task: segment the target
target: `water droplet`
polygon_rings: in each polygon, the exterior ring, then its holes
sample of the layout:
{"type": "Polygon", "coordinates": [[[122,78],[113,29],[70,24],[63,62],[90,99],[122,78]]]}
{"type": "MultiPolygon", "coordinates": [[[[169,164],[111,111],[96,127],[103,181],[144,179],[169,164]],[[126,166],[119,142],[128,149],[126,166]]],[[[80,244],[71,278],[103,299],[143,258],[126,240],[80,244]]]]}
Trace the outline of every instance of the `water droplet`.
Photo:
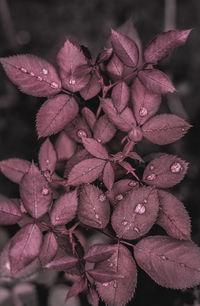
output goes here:
{"type": "Polygon", "coordinates": [[[145,213],[145,209],[146,210],[144,205],[139,203],[139,205],[138,203],[136,207],[135,208],[135,212],[139,214],[140,214],[140,215],[145,213]]]}
{"type": "Polygon", "coordinates": [[[57,216],[55,219],[57,221],[61,220],[59,219],[61,218],[57,216]]]}
{"type": "Polygon", "coordinates": [[[162,255],[163,256],[160,256],[162,260],[166,260],[166,256],[162,255]]]}
{"type": "Polygon", "coordinates": [[[50,161],[47,159],[46,162],[48,165],[50,161]]]}
{"type": "Polygon", "coordinates": [[[115,200],[117,201],[121,201],[123,199],[123,195],[122,194],[118,194],[117,196],[116,194],[115,200]]]}
{"type": "Polygon", "coordinates": [[[123,222],[122,220],[122,225],[126,226],[128,223],[128,222],[124,220],[123,222]]]}
{"type": "Polygon", "coordinates": [[[140,232],[138,228],[136,227],[135,227],[132,229],[138,233],[140,232]]]}
{"type": "Polygon", "coordinates": [[[110,263],[109,267],[113,267],[113,263],[110,263]]]}
{"type": "Polygon", "coordinates": [[[107,287],[109,284],[110,283],[103,283],[103,286],[107,287]]]}
{"type": "Polygon", "coordinates": [[[21,71],[25,73],[27,73],[27,70],[25,68],[21,68],[21,71]]]}
{"type": "Polygon", "coordinates": [[[50,86],[55,89],[56,89],[60,86],[55,82],[52,82],[50,86]]]}
{"type": "Polygon", "coordinates": [[[175,162],[171,165],[170,169],[172,173],[179,173],[181,171],[182,167],[180,163],[176,162],[175,162]]]}
{"type": "Polygon", "coordinates": [[[131,181],[128,185],[131,187],[135,187],[138,183],[135,181],[131,181]]]}
{"type": "Polygon", "coordinates": [[[82,138],[83,137],[87,137],[87,133],[83,130],[78,130],[77,135],[78,137],[82,138]]]}
{"type": "Polygon", "coordinates": [[[103,141],[101,139],[97,139],[97,142],[101,143],[103,141]]]}
{"type": "Polygon", "coordinates": [[[185,128],[182,128],[181,131],[184,132],[185,130],[185,128]]]}
{"type": "Polygon", "coordinates": [[[157,176],[153,173],[149,175],[145,178],[150,181],[151,181],[155,179],[156,177],[157,176]]]}
{"type": "Polygon", "coordinates": [[[139,113],[139,114],[141,117],[145,117],[148,113],[147,109],[145,107],[141,107],[139,113]]]}
{"type": "Polygon", "coordinates": [[[5,266],[8,271],[12,270],[11,269],[10,262],[8,262],[10,261],[6,262],[5,266]]]}
{"type": "Polygon", "coordinates": [[[154,166],[152,165],[148,168],[150,168],[150,170],[154,170],[154,166]]]}
{"type": "Polygon", "coordinates": [[[48,70],[44,68],[45,69],[42,69],[43,74],[46,75],[48,74],[48,70]]]}
{"type": "Polygon", "coordinates": [[[48,195],[49,191],[48,189],[44,187],[42,190],[42,195],[48,195]]]}
{"type": "Polygon", "coordinates": [[[99,215],[97,214],[95,214],[95,218],[98,219],[99,219],[99,215]]]}
{"type": "Polygon", "coordinates": [[[144,201],[142,201],[146,204],[147,203],[147,199],[144,199],[144,201]]]}
{"type": "Polygon", "coordinates": [[[114,280],[113,285],[114,288],[117,288],[117,284],[116,280],[114,280]]]}
{"type": "Polygon", "coordinates": [[[76,81],[74,79],[70,79],[69,82],[70,83],[68,84],[75,85],[76,81]]]}
{"type": "Polygon", "coordinates": [[[98,197],[101,202],[105,201],[106,199],[105,193],[104,195],[103,193],[98,196],[100,197],[98,197]]]}
{"type": "Polygon", "coordinates": [[[36,78],[40,81],[42,81],[43,80],[41,76],[39,76],[36,78]]]}
{"type": "Polygon", "coordinates": [[[185,264],[183,263],[179,264],[183,267],[185,267],[185,264]]]}

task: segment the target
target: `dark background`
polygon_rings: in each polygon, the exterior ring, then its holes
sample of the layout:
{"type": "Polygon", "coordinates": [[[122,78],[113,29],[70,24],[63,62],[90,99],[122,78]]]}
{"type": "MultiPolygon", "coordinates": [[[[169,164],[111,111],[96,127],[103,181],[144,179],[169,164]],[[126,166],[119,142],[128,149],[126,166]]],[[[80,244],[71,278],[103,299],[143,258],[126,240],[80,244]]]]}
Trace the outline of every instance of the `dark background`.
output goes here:
{"type": "MultiPolygon", "coordinates": [[[[178,155],[189,162],[190,166],[187,177],[174,191],[179,198],[184,201],[192,220],[192,238],[200,246],[200,190],[199,186],[200,178],[200,119],[200,0],[185,0],[169,1],[175,3],[175,20],[166,5],[167,1],[161,0],[148,1],[144,0],[56,0],[16,0],[0,0],[0,57],[22,53],[30,53],[40,56],[55,64],[56,54],[66,37],[74,37],[82,43],[89,47],[94,55],[102,48],[111,27],[115,29],[131,17],[144,45],[156,35],[164,30],[168,23],[168,28],[175,22],[178,29],[194,28],[185,46],[176,50],[170,58],[161,64],[162,70],[170,74],[178,93],[172,96],[164,97],[161,111],[171,111],[188,120],[194,126],[183,139],[172,145],[166,146],[160,150],[178,155]]],[[[44,100],[23,94],[9,81],[1,68],[0,73],[0,160],[12,157],[17,157],[32,160],[37,160],[37,154],[41,141],[38,142],[35,127],[35,118],[37,110],[44,100]]],[[[134,300],[129,305],[146,306],[179,306],[194,305],[194,301],[198,298],[198,290],[189,289],[184,291],[166,289],[158,286],[146,275],[139,270],[138,284],[134,300]]],[[[18,194],[18,187],[0,174],[0,193],[15,198],[18,194]]],[[[159,147],[151,147],[159,151],[159,147]]]]}

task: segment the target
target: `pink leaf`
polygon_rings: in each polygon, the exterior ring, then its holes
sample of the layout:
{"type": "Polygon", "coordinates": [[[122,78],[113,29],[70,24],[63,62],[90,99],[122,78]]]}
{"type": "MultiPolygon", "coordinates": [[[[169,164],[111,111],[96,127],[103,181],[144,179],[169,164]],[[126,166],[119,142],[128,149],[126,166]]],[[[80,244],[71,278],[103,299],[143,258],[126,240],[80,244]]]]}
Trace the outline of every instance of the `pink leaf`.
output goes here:
{"type": "Polygon", "coordinates": [[[93,287],[89,287],[88,292],[87,299],[90,305],[94,306],[98,306],[99,304],[99,297],[96,291],[93,287]]]}
{"type": "Polygon", "coordinates": [[[190,218],[182,202],[180,201],[175,197],[171,194],[167,192],[162,190],[158,190],[158,195],[159,199],[160,209],[157,221],[156,221],[168,234],[169,235],[177,239],[184,240],[190,240],[191,238],[190,233],[191,235],[191,227],[190,218]]]}
{"type": "Polygon", "coordinates": [[[109,271],[109,270],[107,271],[103,269],[95,269],[93,270],[88,270],[87,272],[94,280],[99,282],[101,283],[110,282],[114,280],[122,279],[125,277],[116,272],[109,271]]]}
{"type": "Polygon", "coordinates": [[[97,95],[101,89],[100,82],[99,84],[99,79],[94,71],[93,73],[92,71],[90,79],[86,86],[82,89],[80,90],[80,94],[83,99],[87,101],[87,100],[91,99],[97,95]]]}
{"type": "Polygon", "coordinates": [[[172,30],[165,32],[162,33],[158,35],[151,41],[147,47],[144,52],[144,58],[147,63],[156,64],[161,60],[171,53],[174,49],[184,44],[188,37],[191,31],[191,29],[189,30],[181,30],[183,31],[177,30],[172,30]]]}
{"type": "Polygon", "coordinates": [[[86,287],[86,282],[85,278],[81,277],[78,281],[74,282],[74,284],[72,286],[69,290],[67,294],[66,301],[72,297],[74,297],[80,294],[86,287]]]}
{"type": "Polygon", "coordinates": [[[113,81],[116,81],[122,78],[124,69],[124,65],[123,64],[118,57],[114,54],[113,54],[106,67],[106,69],[110,77],[113,81]]]}
{"type": "Polygon", "coordinates": [[[0,224],[3,225],[8,225],[15,224],[21,219],[21,215],[22,216],[20,211],[16,204],[14,202],[8,198],[0,194],[0,224]]]}
{"type": "Polygon", "coordinates": [[[133,107],[134,114],[138,124],[141,125],[143,124],[158,111],[161,101],[161,95],[154,93],[150,91],[144,86],[143,85],[138,78],[136,78],[133,83],[133,84],[131,88],[132,99],[131,99],[133,107]]]}
{"type": "Polygon", "coordinates": [[[42,265],[43,266],[50,262],[54,258],[56,254],[58,249],[58,245],[55,234],[53,232],[49,232],[45,234],[41,249],[39,256],[40,261],[42,265]]]}
{"type": "Polygon", "coordinates": [[[47,138],[43,143],[41,147],[40,148],[39,154],[38,156],[40,168],[43,171],[48,171],[51,173],[53,173],[55,169],[57,159],[56,152],[49,138],[47,138]]]}
{"type": "Polygon", "coordinates": [[[158,209],[159,205],[157,193],[155,189],[147,187],[142,187],[128,193],[124,200],[120,201],[114,211],[112,215],[112,226],[116,233],[118,237],[131,240],[136,239],[147,233],[151,228],[156,221],[158,214],[158,209]]]}
{"type": "Polygon", "coordinates": [[[51,219],[51,223],[54,225],[52,226],[64,225],[68,223],[73,220],[76,214],[78,203],[77,194],[77,190],[75,190],[70,192],[69,192],[62,195],[56,200],[51,211],[50,217],[51,219]]]}
{"type": "Polygon", "coordinates": [[[111,38],[111,43],[115,53],[125,65],[132,67],[133,67],[137,66],[139,54],[137,45],[135,43],[132,39],[127,36],[113,30],[112,29],[110,40],[111,38]]]}
{"type": "Polygon", "coordinates": [[[106,194],[109,200],[112,204],[114,206],[118,205],[119,201],[123,200],[127,193],[133,189],[137,189],[139,186],[138,182],[133,180],[127,179],[122,179],[114,183],[113,187],[111,191],[107,191],[106,194]]]}
{"type": "Polygon", "coordinates": [[[44,268],[52,268],[58,271],[66,271],[76,266],[78,259],[72,256],[64,256],[57,259],[55,259],[44,266],[46,267],[44,268]]]}
{"type": "Polygon", "coordinates": [[[101,298],[106,304],[111,305],[120,306],[125,305],[132,299],[136,287],[137,279],[137,271],[135,262],[129,250],[125,247],[119,244],[120,245],[116,245],[116,250],[114,254],[110,258],[105,261],[96,264],[96,269],[107,270],[117,273],[125,278],[118,279],[108,282],[101,283],[96,281],[96,287],[99,294],[101,298]]]}
{"type": "Polygon", "coordinates": [[[62,81],[63,87],[73,92],[79,91],[86,86],[90,78],[90,73],[86,71],[85,73],[81,74],[77,74],[76,71],[80,66],[88,64],[86,58],[83,53],[79,46],[74,44],[69,40],[66,40],[64,45],[60,50],[58,53],[57,58],[58,65],[60,69],[60,73],[62,81]]]}
{"type": "Polygon", "coordinates": [[[21,180],[25,173],[27,173],[29,169],[31,164],[29,161],[17,158],[9,158],[11,159],[3,160],[0,163],[0,169],[3,174],[12,181],[16,183],[20,183],[21,180]]]}
{"type": "Polygon", "coordinates": [[[111,190],[113,186],[115,177],[114,171],[112,166],[110,162],[107,162],[104,168],[103,173],[103,180],[104,184],[108,190],[111,190]]]}
{"type": "Polygon", "coordinates": [[[28,172],[24,176],[20,184],[20,193],[24,206],[31,216],[37,219],[44,215],[48,210],[50,206],[52,199],[52,195],[50,187],[47,181],[38,168],[32,162],[32,164],[28,172]]]}
{"type": "Polygon", "coordinates": [[[111,97],[114,105],[119,113],[121,113],[127,105],[127,104],[129,100],[130,92],[129,93],[129,88],[125,82],[120,82],[113,88],[111,97]]]}
{"type": "Polygon", "coordinates": [[[68,136],[63,130],[62,132],[60,132],[57,139],[56,138],[55,147],[57,153],[58,159],[58,160],[67,159],[67,160],[71,158],[74,154],[76,150],[77,146],[75,141],[68,136]]]}
{"type": "Polygon", "coordinates": [[[112,48],[108,48],[107,50],[106,48],[98,54],[96,61],[97,64],[103,63],[109,59],[111,57],[113,50],[112,48]]]}
{"type": "Polygon", "coordinates": [[[11,270],[13,274],[17,272],[22,269],[34,260],[39,254],[42,242],[42,234],[40,230],[36,224],[28,224],[19,230],[11,240],[11,243],[9,251],[9,255],[11,266],[11,270]]]}
{"type": "Polygon", "coordinates": [[[142,129],[144,137],[153,143],[161,145],[169,144],[174,142],[178,140],[184,136],[187,132],[191,125],[189,124],[183,119],[175,115],[171,114],[161,114],[152,118],[147,122],[143,125],[142,129]]]}
{"type": "Polygon", "coordinates": [[[118,113],[115,107],[112,102],[112,100],[107,98],[108,99],[101,99],[101,104],[105,113],[106,113],[108,117],[114,125],[116,125],[118,129],[122,130],[120,131],[128,132],[132,127],[136,125],[136,123],[131,110],[129,107],[127,107],[120,113],[118,113]]]}
{"type": "Polygon", "coordinates": [[[184,177],[187,171],[188,165],[188,163],[184,161],[180,158],[174,155],[166,154],[162,154],[158,157],[157,157],[148,164],[143,174],[143,181],[148,184],[154,186],[161,188],[168,188],[172,187],[180,182],[184,177]]]}
{"type": "Polygon", "coordinates": [[[96,122],[96,118],[94,114],[88,107],[84,107],[81,111],[82,114],[85,119],[91,130],[93,130],[94,126],[96,122]]]}
{"type": "Polygon", "coordinates": [[[54,67],[49,63],[45,60],[33,55],[29,54],[24,54],[26,55],[21,55],[13,56],[5,58],[1,58],[0,61],[4,69],[10,80],[20,88],[24,93],[35,96],[41,97],[45,97],[57,94],[61,91],[61,82],[54,67]]]}
{"type": "Polygon", "coordinates": [[[200,250],[193,242],[187,241],[182,241],[166,236],[150,236],[145,238],[138,242],[134,248],[134,252],[135,258],[139,266],[156,282],[160,285],[164,287],[175,289],[184,289],[198,285],[200,282],[200,250]]]}
{"type": "Polygon", "coordinates": [[[89,127],[84,117],[82,117],[78,115],[75,119],[73,119],[70,123],[66,125],[65,130],[65,131],[69,136],[70,137],[77,142],[82,143],[82,137],[84,136],[91,137],[92,135],[89,127]]]}
{"type": "Polygon", "coordinates": [[[68,184],[73,186],[77,186],[84,183],[90,183],[96,180],[101,174],[105,165],[106,161],[101,159],[94,158],[90,158],[82,161],[75,165],[70,172],[68,178],[68,184]]]}
{"type": "Polygon", "coordinates": [[[112,139],[116,132],[116,129],[112,122],[108,119],[107,115],[103,115],[97,120],[94,126],[94,131],[93,135],[96,140],[100,143],[104,144],[108,142],[112,139]]]}
{"type": "Polygon", "coordinates": [[[138,76],[138,77],[143,84],[146,88],[154,93],[159,94],[164,94],[169,92],[173,92],[176,90],[175,89],[171,81],[166,74],[165,74],[161,71],[157,69],[145,69],[147,70],[143,70],[139,71],[138,76]]]}
{"type": "Polygon", "coordinates": [[[91,246],[87,252],[84,257],[84,260],[94,263],[95,263],[106,260],[111,257],[114,252],[115,252],[115,247],[114,249],[113,245],[100,244],[96,244],[96,245],[91,246]]]}
{"type": "Polygon", "coordinates": [[[92,157],[91,154],[89,154],[87,150],[83,149],[77,152],[67,161],[64,172],[64,177],[67,178],[72,169],[75,165],[81,161],[88,159],[90,159],[92,157]]]}
{"type": "Polygon", "coordinates": [[[55,134],[62,130],[65,126],[67,124],[75,118],[78,112],[78,105],[74,98],[71,96],[61,94],[47,100],[41,107],[38,113],[37,114],[36,122],[36,126],[39,138],[40,137],[44,137],[49,136],[53,134],[55,134]]]}
{"type": "Polygon", "coordinates": [[[108,153],[104,146],[99,143],[96,139],[85,137],[83,137],[82,140],[83,145],[88,152],[92,155],[98,158],[104,159],[108,159],[108,153]]]}
{"type": "Polygon", "coordinates": [[[109,221],[110,215],[110,206],[108,201],[102,191],[97,187],[93,185],[83,185],[80,194],[80,198],[78,210],[78,217],[80,221],[81,222],[86,225],[96,228],[105,228],[109,221]]]}

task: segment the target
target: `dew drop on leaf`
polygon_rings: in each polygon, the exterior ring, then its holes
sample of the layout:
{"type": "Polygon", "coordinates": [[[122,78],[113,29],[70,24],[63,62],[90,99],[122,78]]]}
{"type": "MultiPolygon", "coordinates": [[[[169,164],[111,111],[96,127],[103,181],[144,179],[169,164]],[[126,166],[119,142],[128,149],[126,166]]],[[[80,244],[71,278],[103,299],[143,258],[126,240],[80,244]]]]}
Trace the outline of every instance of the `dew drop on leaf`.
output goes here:
{"type": "Polygon", "coordinates": [[[150,170],[154,170],[154,166],[152,164],[150,167],[150,170]]]}
{"type": "Polygon", "coordinates": [[[122,220],[122,225],[126,226],[128,223],[128,222],[124,220],[123,222],[122,220]]]}
{"type": "Polygon", "coordinates": [[[52,82],[50,86],[53,88],[57,89],[59,86],[56,82],[52,82]]]}
{"type": "Polygon", "coordinates": [[[48,70],[44,68],[42,71],[44,75],[47,75],[48,74],[48,70]]]}
{"type": "Polygon", "coordinates": [[[138,203],[136,207],[135,208],[135,212],[139,214],[140,214],[140,215],[145,213],[145,209],[146,210],[144,205],[139,203],[139,205],[138,203]]]}
{"type": "Polygon", "coordinates": [[[21,68],[21,71],[25,73],[27,73],[27,70],[25,68],[21,68]]]}
{"type": "Polygon", "coordinates": [[[110,284],[106,282],[107,283],[103,283],[103,286],[106,287],[110,284]]]}
{"type": "Polygon", "coordinates": [[[43,80],[41,76],[39,76],[36,78],[40,81],[42,81],[43,80]]]}
{"type": "Polygon", "coordinates": [[[77,136],[81,138],[83,137],[87,137],[87,135],[85,131],[83,130],[78,130],[77,135],[77,136]]]}
{"type": "Polygon", "coordinates": [[[44,195],[48,195],[49,194],[49,190],[47,188],[43,188],[42,191],[43,196],[44,195]]]}
{"type": "Polygon", "coordinates": [[[138,228],[136,227],[134,227],[134,232],[135,230],[138,234],[140,232],[138,228]]]}
{"type": "Polygon", "coordinates": [[[100,143],[103,141],[101,139],[97,139],[97,142],[100,143]]]}
{"type": "Polygon", "coordinates": [[[131,181],[130,183],[127,184],[131,187],[134,187],[138,185],[139,184],[135,181],[131,181]]]}
{"type": "Polygon", "coordinates": [[[182,169],[182,167],[180,163],[176,162],[172,164],[170,168],[171,172],[174,173],[179,173],[182,169]]]}
{"type": "Polygon", "coordinates": [[[146,179],[150,181],[153,181],[156,177],[157,176],[153,173],[149,175],[148,175],[146,179]]]}
{"type": "Polygon", "coordinates": [[[115,200],[118,201],[122,200],[123,199],[123,195],[122,194],[118,194],[117,196],[116,194],[115,200]]]}
{"type": "Polygon", "coordinates": [[[34,72],[30,72],[31,77],[32,76],[35,76],[34,72]]]}
{"type": "Polygon", "coordinates": [[[74,79],[70,79],[69,82],[70,83],[68,84],[75,85],[76,81],[74,79]]]}
{"type": "Polygon", "coordinates": [[[166,260],[166,256],[162,255],[161,258],[162,260],[166,260]]]}
{"type": "Polygon", "coordinates": [[[106,197],[103,193],[99,195],[99,200],[102,202],[106,200],[106,197]]]}
{"type": "Polygon", "coordinates": [[[146,108],[145,107],[141,107],[139,111],[139,115],[142,117],[143,117],[147,116],[148,112],[146,108]]]}
{"type": "Polygon", "coordinates": [[[117,284],[116,280],[114,280],[113,287],[116,288],[117,288],[117,284]]]}

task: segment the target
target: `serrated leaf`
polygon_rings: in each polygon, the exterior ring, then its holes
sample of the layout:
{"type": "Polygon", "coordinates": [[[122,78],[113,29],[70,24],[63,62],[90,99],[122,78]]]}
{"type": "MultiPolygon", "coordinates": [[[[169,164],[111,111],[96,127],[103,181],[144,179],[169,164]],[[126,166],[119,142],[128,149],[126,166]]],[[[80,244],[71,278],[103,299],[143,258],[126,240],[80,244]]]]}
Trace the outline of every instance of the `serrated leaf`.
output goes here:
{"type": "Polygon", "coordinates": [[[87,101],[87,100],[91,99],[97,95],[101,89],[101,88],[100,84],[99,79],[96,74],[96,72],[92,72],[91,75],[90,79],[88,83],[84,88],[80,90],[80,94],[83,99],[87,101]]]}
{"type": "Polygon", "coordinates": [[[89,159],[92,157],[91,154],[89,154],[87,150],[83,149],[79,151],[78,151],[67,161],[64,172],[64,177],[67,178],[70,172],[75,165],[84,160],[89,159]]]}
{"type": "Polygon", "coordinates": [[[101,99],[101,104],[105,113],[106,113],[108,117],[115,126],[122,131],[127,132],[134,126],[136,126],[136,122],[133,116],[131,109],[128,107],[127,107],[120,113],[118,113],[111,99],[107,98],[108,99],[101,99]]]}
{"type": "Polygon", "coordinates": [[[111,96],[113,103],[114,104],[116,108],[119,113],[122,112],[125,107],[126,107],[129,100],[130,93],[129,88],[125,82],[120,82],[113,88],[111,96]]]}
{"type": "Polygon", "coordinates": [[[191,125],[189,124],[183,119],[175,115],[171,114],[161,114],[152,118],[147,122],[144,124],[142,128],[143,136],[147,139],[153,143],[161,145],[164,145],[172,143],[178,140],[184,136],[187,132],[191,125]]]}
{"type": "Polygon", "coordinates": [[[74,283],[70,289],[69,290],[67,294],[66,301],[72,297],[78,296],[85,288],[86,286],[86,281],[82,276],[81,279],[77,280],[79,281],[74,282],[74,283]]]}
{"type": "Polygon", "coordinates": [[[15,224],[20,220],[22,215],[19,209],[15,203],[13,201],[6,197],[0,194],[0,224],[3,225],[10,225],[15,224]]]}
{"type": "Polygon", "coordinates": [[[111,191],[107,191],[106,194],[109,200],[113,206],[116,206],[119,202],[119,201],[123,200],[127,193],[133,189],[135,190],[135,189],[139,187],[139,183],[137,181],[128,179],[122,179],[114,183],[113,187],[111,191]]]}
{"type": "Polygon", "coordinates": [[[0,169],[3,174],[12,181],[16,183],[20,183],[21,180],[25,173],[27,173],[30,167],[31,163],[28,161],[23,159],[15,158],[9,158],[11,159],[3,160],[0,163],[0,169]]]}
{"type": "Polygon", "coordinates": [[[55,234],[53,232],[49,232],[45,234],[42,245],[39,256],[40,261],[42,265],[43,266],[50,262],[54,258],[56,254],[58,249],[58,245],[55,234]]]}
{"type": "Polygon", "coordinates": [[[107,162],[104,168],[103,173],[103,182],[107,189],[110,190],[112,189],[114,183],[115,177],[114,169],[113,168],[110,162],[107,162]]]}
{"type": "Polygon", "coordinates": [[[79,115],[75,117],[70,123],[65,126],[65,131],[68,135],[70,137],[74,140],[79,143],[82,143],[82,137],[84,136],[91,137],[92,135],[89,127],[85,119],[79,115]]]}
{"type": "Polygon", "coordinates": [[[92,131],[94,128],[94,126],[96,122],[96,118],[94,113],[87,107],[84,107],[81,111],[82,114],[90,128],[92,131]]]}
{"type": "Polygon", "coordinates": [[[57,259],[55,259],[44,266],[46,267],[44,268],[52,268],[58,271],[66,271],[72,269],[70,268],[74,268],[78,261],[78,259],[72,256],[64,256],[57,259]]]}
{"type": "Polygon", "coordinates": [[[114,50],[114,51],[123,63],[128,66],[132,67],[136,67],[138,62],[139,55],[138,48],[134,41],[130,38],[127,36],[113,30],[112,30],[110,39],[111,41],[112,46],[114,50]]]}
{"type": "Polygon", "coordinates": [[[165,32],[162,33],[158,35],[149,43],[144,52],[144,58],[147,63],[156,64],[161,60],[171,53],[174,49],[184,44],[188,37],[191,31],[191,29],[189,30],[172,30],[165,32]]]}
{"type": "Polygon", "coordinates": [[[103,63],[109,59],[111,57],[113,50],[112,48],[107,48],[106,50],[106,48],[100,52],[97,57],[96,62],[98,64],[103,63]]]}
{"type": "Polygon", "coordinates": [[[97,245],[92,245],[84,256],[84,260],[94,263],[95,263],[106,260],[112,256],[112,255],[115,251],[115,247],[112,246],[114,245],[99,244],[95,244],[97,245]]]}
{"type": "Polygon", "coordinates": [[[190,218],[182,202],[177,199],[176,197],[169,193],[163,190],[158,190],[158,194],[159,202],[160,207],[157,221],[155,222],[158,224],[163,228],[164,228],[168,235],[177,239],[184,240],[190,240],[191,238],[191,227],[190,218]]]}
{"type": "Polygon", "coordinates": [[[109,75],[113,81],[116,81],[122,78],[124,69],[124,66],[120,59],[114,54],[113,54],[106,67],[106,69],[109,75]]]}
{"type": "Polygon", "coordinates": [[[11,270],[13,274],[21,270],[26,266],[32,262],[39,254],[42,242],[42,234],[39,228],[36,224],[28,224],[19,230],[11,240],[10,248],[9,251],[9,255],[11,266],[11,270]]]}
{"type": "Polygon", "coordinates": [[[103,144],[107,143],[108,142],[112,139],[116,132],[116,129],[112,122],[108,119],[107,115],[103,115],[97,120],[94,126],[94,128],[93,137],[99,142],[103,144]]]}
{"type": "Polygon", "coordinates": [[[58,159],[58,160],[67,159],[67,160],[71,158],[74,154],[76,150],[77,146],[76,142],[72,139],[63,131],[61,132],[60,132],[57,139],[56,138],[55,147],[56,151],[58,159]]]}
{"type": "Polygon", "coordinates": [[[87,299],[90,305],[94,306],[98,306],[99,304],[99,297],[96,291],[93,287],[89,287],[88,292],[87,299]]]}
{"type": "Polygon", "coordinates": [[[111,282],[111,281],[124,278],[125,277],[116,272],[107,271],[103,269],[94,269],[92,270],[88,270],[87,273],[96,281],[103,283],[107,282],[111,282]]]}
{"type": "Polygon", "coordinates": [[[82,186],[82,188],[80,192],[79,200],[78,215],[79,220],[84,224],[95,228],[105,228],[109,221],[110,215],[110,206],[108,201],[103,193],[99,188],[95,186],[90,184],[87,184],[82,186]]]}
{"type": "Polygon", "coordinates": [[[161,101],[161,95],[154,93],[150,91],[142,84],[138,78],[135,78],[135,79],[131,88],[131,98],[134,114],[138,124],[141,125],[143,124],[158,111],[161,101]]]}
{"type": "Polygon", "coordinates": [[[52,209],[50,214],[51,222],[54,225],[52,226],[64,225],[72,221],[74,218],[76,214],[78,203],[77,194],[77,190],[75,189],[76,190],[63,194],[65,195],[61,195],[55,202],[52,209]]]}
{"type": "Polygon", "coordinates": [[[125,305],[132,299],[136,287],[137,279],[137,271],[136,267],[135,262],[129,250],[125,247],[121,245],[116,245],[116,251],[108,260],[98,263],[95,268],[104,270],[108,270],[119,273],[121,275],[125,278],[114,280],[115,281],[101,283],[96,281],[96,287],[99,294],[101,298],[107,305],[112,306],[121,306],[125,305]]]}
{"type": "Polygon", "coordinates": [[[47,181],[38,168],[37,168],[33,162],[28,172],[24,176],[20,184],[20,195],[24,205],[25,209],[29,212],[32,217],[37,219],[44,215],[48,210],[51,204],[52,199],[52,195],[50,187],[47,181]]]}
{"type": "Polygon", "coordinates": [[[158,200],[157,192],[155,189],[147,187],[142,187],[128,193],[128,195],[123,200],[119,202],[113,213],[111,218],[112,226],[116,233],[118,237],[131,240],[136,239],[147,233],[151,228],[156,221],[158,214],[159,201],[158,200]]]}
{"type": "Polygon", "coordinates": [[[157,69],[146,69],[138,72],[138,77],[145,87],[154,93],[159,94],[163,94],[176,91],[171,81],[166,74],[161,71],[157,69]]]}
{"type": "Polygon", "coordinates": [[[40,148],[40,150],[38,156],[40,168],[43,171],[48,171],[51,173],[53,173],[55,169],[56,165],[57,157],[54,147],[49,138],[47,138],[43,143],[40,148]]]}
{"type": "Polygon", "coordinates": [[[164,287],[175,289],[183,289],[195,286],[200,283],[200,250],[193,242],[189,241],[182,241],[166,236],[150,236],[143,239],[135,245],[134,250],[134,254],[137,264],[156,282],[160,285],[164,287]]]}
{"type": "Polygon", "coordinates": [[[155,186],[161,188],[168,188],[172,187],[180,182],[184,177],[187,171],[188,165],[188,163],[184,161],[180,158],[174,155],[166,154],[160,154],[160,155],[150,162],[145,169],[144,173],[143,174],[143,181],[149,185],[155,186]]]}
{"type": "Polygon", "coordinates": [[[68,176],[68,184],[73,186],[77,186],[84,183],[90,183],[96,180],[101,174],[105,165],[106,161],[101,159],[93,158],[89,158],[91,159],[87,159],[80,162],[73,167],[68,176]]]}
{"type": "Polygon", "coordinates": [[[55,69],[52,65],[45,60],[36,56],[29,54],[22,55],[18,55],[5,58],[1,58],[0,61],[6,73],[10,80],[20,88],[24,93],[35,96],[40,97],[45,97],[57,94],[61,91],[61,82],[55,69]]]}
{"type": "Polygon", "coordinates": [[[83,65],[88,65],[87,60],[85,56],[80,48],[80,46],[73,44],[70,40],[66,40],[63,47],[60,50],[57,55],[57,62],[60,69],[60,74],[62,81],[62,83],[63,87],[71,91],[71,92],[75,92],[79,91],[86,86],[90,78],[90,73],[88,72],[81,74],[77,74],[76,72],[79,67],[83,65]]]}
{"type": "Polygon", "coordinates": [[[103,159],[108,159],[108,153],[105,147],[99,143],[96,139],[87,137],[83,137],[82,140],[83,145],[88,152],[92,155],[98,158],[103,159]]]}
{"type": "Polygon", "coordinates": [[[55,134],[62,130],[65,126],[75,118],[78,112],[78,105],[74,98],[71,96],[61,94],[49,99],[43,103],[37,114],[36,121],[36,126],[37,132],[39,137],[44,137],[49,136],[53,134],[55,134]]]}

